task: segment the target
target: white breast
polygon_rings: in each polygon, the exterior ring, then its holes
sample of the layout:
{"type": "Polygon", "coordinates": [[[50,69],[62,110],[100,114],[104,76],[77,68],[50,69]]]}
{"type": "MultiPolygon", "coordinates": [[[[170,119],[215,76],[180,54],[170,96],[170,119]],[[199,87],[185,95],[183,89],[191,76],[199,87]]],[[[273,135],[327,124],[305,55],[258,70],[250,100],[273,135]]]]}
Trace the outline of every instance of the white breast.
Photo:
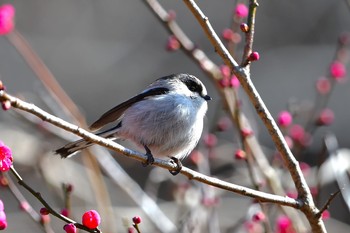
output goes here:
{"type": "Polygon", "coordinates": [[[154,157],[158,157],[173,156],[181,159],[188,155],[198,143],[203,129],[203,119],[207,109],[207,104],[205,100],[200,97],[194,98],[187,96],[169,93],[170,94],[153,97],[142,101],[135,104],[125,111],[122,121],[122,125],[117,136],[122,138],[131,140],[140,146],[146,145],[151,151],[154,157]]]}

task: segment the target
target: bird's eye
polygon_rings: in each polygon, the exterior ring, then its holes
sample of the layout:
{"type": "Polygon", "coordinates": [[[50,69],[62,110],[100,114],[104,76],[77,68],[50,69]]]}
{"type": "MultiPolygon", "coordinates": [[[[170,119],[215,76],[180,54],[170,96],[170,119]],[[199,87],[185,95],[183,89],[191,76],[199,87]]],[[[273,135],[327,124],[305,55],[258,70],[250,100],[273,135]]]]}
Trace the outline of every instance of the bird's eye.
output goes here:
{"type": "Polygon", "coordinates": [[[203,90],[203,88],[200,82],[196,78],[186,75],[188,76],[181,77],[180,79],[187,87],[189,91],[196,93],[194,92],[201,94],[203,90]]]}
{"type": "Polygon", "coordinates": [[[198,90],[198,86],[196,85],[192,85],[194,84],[190,85],[189,84],[188,89],[193,92],[199,91],[198,90]]]}
{"type": "Polygon", "coordinates": [[[197,83],[191,80],[190,80],[185,83],[188,89],[193,92],[199,92],[197,93],[201,92],[201,86],[197,83]]]}

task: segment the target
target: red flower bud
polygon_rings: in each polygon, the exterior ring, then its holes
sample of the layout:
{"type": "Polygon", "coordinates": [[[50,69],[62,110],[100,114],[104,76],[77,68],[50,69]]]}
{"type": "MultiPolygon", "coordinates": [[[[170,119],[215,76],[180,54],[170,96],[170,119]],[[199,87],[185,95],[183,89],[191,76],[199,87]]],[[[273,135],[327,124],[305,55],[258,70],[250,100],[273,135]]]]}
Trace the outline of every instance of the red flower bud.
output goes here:
{"type": "Polygon", "coordinates": [[[140,224],[142,220],[140,216],[134,216],[132,219],[133,223],[137,225],[138,224],[140,224]]]}
{"type": "Polygon", "coordinates": [[[240,160],[245,160],[246,159],[246,155],[245,151],[244,151],[240,149],[238,149],[237,151],[236,149],[235,155],[235,159],[240,160]]]}
{"type": "Polygon", "coordinates": [[[67,232],[65,233],[76,233],[77,231],[76,227],[73,223],[69,223],[69,224],[64,225],[63,229],[67,232]]]}
{"type": "Polygon", "coordinates": [[[249,32],[249,26],[245,23],[241,23],[240,26],[241,31],[245,33],[249,32]]]}
{"type": "Polygon", "coordinates": [[[43,215],[48,215],[50,213],[48,209],[44,207],[43,206],[40,210],[40,214],[43,215]]]}
{"type": "Polygon", "coordinates": [[[249,55],[248,60],[252,62],[252,61],[256,61],[260,59],[260,56],[258,52],[253,52],[249,55]]]}
{"type": "Polygon", "coordinates": [[[86,212],[85,212],[82,217],[82,224],[90,229],[93,229],[98,227],[101,222],[101,219],[99,213],[95,210],[90,210],[86,212]]]}

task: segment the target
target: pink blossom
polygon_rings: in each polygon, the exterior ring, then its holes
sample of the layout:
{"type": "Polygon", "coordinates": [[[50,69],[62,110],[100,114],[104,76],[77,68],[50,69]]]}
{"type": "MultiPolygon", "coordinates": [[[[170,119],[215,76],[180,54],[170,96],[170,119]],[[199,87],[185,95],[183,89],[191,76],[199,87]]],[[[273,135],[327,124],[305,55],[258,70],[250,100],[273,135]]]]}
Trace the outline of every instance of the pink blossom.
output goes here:
{"type": "Polygon", "coordinates": [[[4,15],[6,12],[6,15],[10,17],[14,17],[15,15],[15,7],[14,9],[13,5],[9,4],[5,4],[1,6],[0,7],[0,11],[4,11],[4,15]]]}
{"type": "Polygon", "coordinates": [[[0,211],[4,211],[4,205],[1,199],[0,200],[0,211]]]}
{"type": "Polygon", "coordinates": [[[322,213],[322,215],[321,215],[323,220],[328,220],[330,217],[330,212],[328,210],[324,210],[322,213]]]}
{"type": "Polygon", "coordinates": [[[67,184],[66,185],[66,191],[68,192],[72,192],[73,191],[73,187],[75,187],[71,184],[69,183],[67,184]]]}
{"type": "Polygon", "coordinates": [[[10,4],[5,4],[1,6],[0,7],[0,35],[4,35],[10,33],[14,28],[14,19],[15,11],[14,7],[10,4]]]}
{"type": "Polygon", "coordinates": [[[286,216],[281,216],[277,219],[276,226],[277,233],[295,233],[294,229],[293,228],[291,220],[286,216]]]}
{"type": "Polygon", "coordinates": [[[243,128],[242,130],[241,128],[241,135],[244,137],[248,137],[253,135],[254,133],[251,129],[247,128],[243,128]]]}
{"type": "Polygon", "coordinates": [[[27,201],[22,201],[20,204],[20,209],[26,211],[28,211],[31,207],[27,201]]]}
{"type": "Polygon", "coordinates": [[[10,168],[12,164],[13,159],[11,149],[5,145],[1,142],[0,145],[0,171],[8,171],[10,168]]]}
{"type": "Polygon", "coordinates": [[[66,233],[76,233],[77,231],[76,227],[73,223],[69,223],[69,224],[64,225],[63,229],[64,229],[66,233]]]}
{"type": "Polygon", "coordinates": [[[41,218],[40,220],[42,224],[48,224],[49,223],[51,219],[50,220],[50,215],[41,215],[40,214],[41,218]]]}
{"type": "Polygon", "coordinates": [[[257,52],[255,51],[251,53],[248,58],[249,61],[256,61],[260,59],[260,54],[257,52]]]}
{"type": "Polygon", "coordinates": [[[302,172],[304,176],[307,176],[310,172],[311,169],[309,164],[308,164],[304,162],[300,162],[299,165],[302,172]]]}
{"type": "Polygon", "coordinates": [[[207,147],[214,147],[217,143],[217,138],[215,134],[214,134],[209,133],[205,135],[203,139],[204,143],[207,147]]]}
{"type": "Polygon", "coordinates": [[[298,197],[298,193],[294,190],[289,190],[291,191],[287,191],[286,194],[288,197],[296,199],[298,197]]]}
{"type": "Polygon", "coordinates": [[[170,21],[177,19],[176,18],[176,12],[173,10],[169,10],[168,13],[168,19],[167,17],[168,21],[170,21]]]}
{"type": "Polygon", "coordinates": [[[90,229],[94,229],[98,227],[101,222],[101,218],[99,214],[96,210],[90,210],[86,212],[85,212],[82,217],[82,224],[90,229]]]}
{"type": "Polygon", "coordinates": [[[317,123],[320,125],[329,125],[333,123],[334,119],[334,114],[332,110],[330,109],[323,109],[320,114],[317,120],[317,123]]]}
{"type": "Polygon", "coordinates": [[[241,42],[242,38],[240,34],[235,32],[233,35],[232,40],[232,42],[237,44],[241,42]]]}
{"type": "Polygon", "coordinates": [[[226,65],[221,65],[220,68],[221,73],[223,77],[229,78],[231,74],[231,72],[230,68],[226,65]]]}
{"type": "Polygon", "coordinates": [[[11,107],[11,102],[7,100],[6,100],[2,102],[1,103],[2,109],[5,111],[9,110],[11,107]]]}
{"type": "Polygon", "coordinates": [[[244,151],[240,149],[238,149],[237,151],[236,149],[235,156],[234,154],[235,159],[240,160],[244,160],[246,159],[246,155],[245,151],[244,151]]]}
{"type": "Polygon", "coordinates": [[[204,197],[201,201],[201,203],[203,206],[210,207],[218,205],[219,201],[220,201],[218,197],[204,197]]]}
{"type": "Polygon", "coordinates": [[[0,177],[0,186],[5,187],[7,187],[9,183],[7,178],[5,177],[0,177]]]}
{"type": "Polygon", "coordinates": [[[306,130],[300,125],[296,124],[290,127],[289,132],[290,137],[296,142],[300,144],[300,145],[305,147],[311,144],[312,140],[312,136],[308,133],[304,131],[306,130]]]}
{"type": "Polygon", "coordinates": [[[224,88],[229,87],[230,83],[230,81],[227,77],[223,77],[220,81],[219,79],[219,83],[222,88],[224,88]]]}
{"type": "Polygon", "coordinates": [[[245,231],[243,232],[252,233],[257,233],[264,232],[261,226],[262,225],[253,221],[245,221],[243,227],[244,225],[245,231]]]}
{"type": "Polygon", "coordinates": [[[232,75],[230,81],[230,86],[232,86],[234,88],[238,88],[240,85],[240,83],[238,79],[235,75],[232,75]]]}
{"type": "Polygon", "coordinates": [[[199,164],[203,159],[204,155],[198,150],[194,150],[190,153],[189,157],[194,164],[199,164]]]}
{"type": "Polygon", "coordinates": [[[40,210],[40,214],[43,215],[49,215],[50,213],[48,209],[44,207],[43,206],[40,210]]]}
{"type": "Polygon", "coordinates": [[[300,125],[296,124],[292,126],[291,127],[289,131],[290,137],[294,140],[300,142],[304,139],[305,135],[305,131],[303,127],[300,125]]]}
{"type": "Polygon", "coordinates": [[[240,34],[235,32],[231,29],[227,28],[228,29],[224,29],[222,33],[222,36],[224,40],[235,43],[237,44],[237,43],[241,42],[242,38],[240,34]]]}
{"type": "Polygon", "coordinates": [[[223,117],[221,118],[220,118],[217,124],[217,129],[220,131],[225,131],[229,129],[232,125],[232,124],[231,120],[227,117],[223,117]]]}
{"type": "Polygon", "coordinates": [[[318,92],[319,93],[325,95],[323,94],[328,94],[331,88],[331,84],[329,79],[322,77],[320,78],[316,81],[316,88],[318,92]]]}
{"type": "Polygon", "coordinates": [[[5,230],[3,229],[7,228],[7,224],[6,215],[4,211],[0,211],[0,230],[5,230]]]}
{"type": "Polygon", "coordinates": [[[310,191],[313,197],[314,195],[314,197],[317,196],[319,191],[318,192],[318,187],[314,186],[312,187],[310,187],[310,191]]]}
{"type": "Polygon", "coordinates": [[[133,223],[136,224],[136,225],[141,223],[142,221],[141,217],[139,216],[134,216],[132,219],[133,223]]]}
{"type": "Polygon", "coordinates": [[[261,222],[265,220],[266,218],[265,214],[261,211],[260,211],[256,213],[252,216],[253,223],[254,222],[261,222]]]}
{"type": "Polygon", "coordinates": [[[166,48],[169,51],[174,51],[179,49],[181,45],[180,44],[180,43],[176,37],[177,36],[172,35],[170,36],[169,37],[167,41],[166,48]]]}
{"type": "Polygon", "coordinates": [[[222,35],[223,39],[229,41],[231,41],[234,35],[234,33],[232,29],[227,28],[223,30],[222,35]]]}
{"type": "Polygon", "coordinates": [[[281,111],[278,115],[278,124],[283,127],[287,127],[288,126],[292,123],[292,118],[293,120],[291,113],[287,111],[281,111]]]}
{"type": "Polygon", "coordinates": [[[237,4],[237,5],[235,9],[235,15],[239,18],[243,18],[247,17],[249,12],[248,8],[245,4],[241,3],[237,4]]]}
{"type": "Polygon", "coordinates": [[[63,208],[60,213],[62,213],[60,214],[66,217],[69,217],[70,216],[69,211],[68,209],[64,208],[63,208]]]}
{"type": "Polygon", "coordinates": [[[344,78],[346,74],[346,69],[344,64],[338,61],[334,61],[330,66],[330,73],[332,77],[336,80],[340,80],[344,78]]]}
{"type": "Polygon", "coordinates": [[[293,141],[290,136],[286,135],[284,137],[287,144],[289,148],[292,148],[293,146],[293,141]]]}

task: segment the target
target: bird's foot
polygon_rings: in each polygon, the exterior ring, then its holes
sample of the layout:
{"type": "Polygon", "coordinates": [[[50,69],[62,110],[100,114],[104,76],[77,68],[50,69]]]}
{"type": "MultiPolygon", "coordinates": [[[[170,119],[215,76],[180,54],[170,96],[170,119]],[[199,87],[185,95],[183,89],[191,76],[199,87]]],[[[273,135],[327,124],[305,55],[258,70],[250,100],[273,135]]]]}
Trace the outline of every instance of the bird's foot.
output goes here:
{"type": "Polygon", "coordinates": [[[181,162],[178,158],[174,157],[171,157],[171,161],[175,164],[176,164],[177,167],[176,170],[169,170],[169,172],[174,176],[181,172],[183,166],[181,162]]]}
{"type": "Polygon", "coordinates": [[[141,164],[145,167],[154,163],[154,161],[155,161],[153,156],[150,150],[147,146],[144,146],[145,150],[146,150],[146,154],[147,158],[146,162],[144,162],[141,164]]]}

